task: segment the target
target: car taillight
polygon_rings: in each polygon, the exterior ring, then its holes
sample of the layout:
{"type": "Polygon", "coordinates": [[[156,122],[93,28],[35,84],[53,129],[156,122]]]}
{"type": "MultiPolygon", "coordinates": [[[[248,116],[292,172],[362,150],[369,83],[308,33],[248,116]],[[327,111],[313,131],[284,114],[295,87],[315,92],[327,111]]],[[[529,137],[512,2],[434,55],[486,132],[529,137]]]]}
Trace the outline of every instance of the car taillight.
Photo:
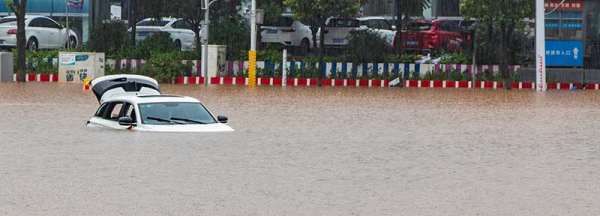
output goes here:
{"type": "Polygon", "coordinates": [[[17,34],[17,29],[9,29],[7,32],[7,34],[11,35],[12,34],[17,34]]]}

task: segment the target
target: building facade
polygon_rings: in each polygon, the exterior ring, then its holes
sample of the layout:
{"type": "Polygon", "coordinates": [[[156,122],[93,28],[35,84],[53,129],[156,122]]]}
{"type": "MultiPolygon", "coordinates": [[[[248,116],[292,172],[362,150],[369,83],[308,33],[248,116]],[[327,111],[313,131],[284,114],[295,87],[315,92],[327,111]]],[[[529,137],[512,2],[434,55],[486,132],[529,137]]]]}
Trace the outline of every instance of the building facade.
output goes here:
{"type": "MultiPolygon", "coordinates": [[[[427,18],[431,18],[443,16],[460,16],[460,0],[431,0],[430,8],[425,9],[423,12],[423,17],[427,18]]],[[[395,0],[373,0],[370,1],[362,7],[362,12],[364,16],[395,16],[395,0]]]]}

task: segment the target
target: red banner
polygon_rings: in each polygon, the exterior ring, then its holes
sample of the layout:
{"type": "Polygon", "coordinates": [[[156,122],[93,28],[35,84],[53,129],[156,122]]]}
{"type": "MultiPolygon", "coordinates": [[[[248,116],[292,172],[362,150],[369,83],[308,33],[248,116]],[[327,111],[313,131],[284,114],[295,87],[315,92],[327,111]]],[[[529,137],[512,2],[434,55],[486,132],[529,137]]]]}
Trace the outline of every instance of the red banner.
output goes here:
{"type": "Polygon", "coordinates": [[[565,2],[561,4],[562,0],[546,0],[545,5],[545,9],[548,10],[554,10],[555,8],[558,10],[566,10],[583,11],[584,7],[584,1],[582,0],[569,0],[563,1],[565,2]]]}

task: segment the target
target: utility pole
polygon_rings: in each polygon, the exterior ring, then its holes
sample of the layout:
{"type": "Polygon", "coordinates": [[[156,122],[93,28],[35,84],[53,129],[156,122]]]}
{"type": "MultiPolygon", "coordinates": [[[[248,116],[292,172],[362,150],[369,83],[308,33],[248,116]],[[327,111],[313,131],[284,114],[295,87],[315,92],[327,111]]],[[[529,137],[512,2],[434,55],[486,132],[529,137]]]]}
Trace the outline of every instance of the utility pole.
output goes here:
{"type": "Polygon", "coordinates": [[[202,72],[204,75],[204,82],[206,87],[208,87],[210,82],[210,78],[208,74],[208,55],[209,33],[210,18],[209,14],[210,10],[210,6],[218,0],[214,0],[210,1],[208,0],[204,0],[204,6],[203,10],[205,10],[204,17],[204,21],[202,29],[203,33],[202,42],[203,40],[202,55],[202,63],[201,61],[202,72]]]}
{"type": "Polygon", "coordinates": [[[255,86],[256,80],[256,42],[257,38],[256,36],[257,32],[256,21],[256,0],[252,0],[251,3],[251,47],[248,55],[249,57],[249,68],[248,72],[249,76],[248,86],[252,88],[253,87],[255,86]]]}
{"type": "Polygon", "coordinates": [[[546,73],[545,50],[545,13],[544,0],[536,0],[535,2],[536,12],[536,16],[535,20],[536,26],[536,83],[536,90],[539,92],[543,92],[547,90],[546,81],[546,73]]]}

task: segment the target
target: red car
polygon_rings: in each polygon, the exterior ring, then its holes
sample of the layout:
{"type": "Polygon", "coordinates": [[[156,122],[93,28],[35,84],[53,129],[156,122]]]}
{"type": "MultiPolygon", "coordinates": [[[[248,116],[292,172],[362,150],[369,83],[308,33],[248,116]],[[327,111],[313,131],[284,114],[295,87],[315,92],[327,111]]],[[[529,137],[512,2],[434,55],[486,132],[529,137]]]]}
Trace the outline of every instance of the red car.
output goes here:
{"type": "MultiPolygon", "coordinates": [[[[453,52],[460,51],[471,45],[472,41],[470,29],[475,22],[473,21],[467,21],[457,18],[453,19],[445,18],[430,20],[416,20],[407,25],[407,30],[402,32],[402,48],[408,50],[413,50],[426,52],[439,51],[446,51],[453,52]]],[[[395,46],[399,45],[395,42],[395,46]]]]}

